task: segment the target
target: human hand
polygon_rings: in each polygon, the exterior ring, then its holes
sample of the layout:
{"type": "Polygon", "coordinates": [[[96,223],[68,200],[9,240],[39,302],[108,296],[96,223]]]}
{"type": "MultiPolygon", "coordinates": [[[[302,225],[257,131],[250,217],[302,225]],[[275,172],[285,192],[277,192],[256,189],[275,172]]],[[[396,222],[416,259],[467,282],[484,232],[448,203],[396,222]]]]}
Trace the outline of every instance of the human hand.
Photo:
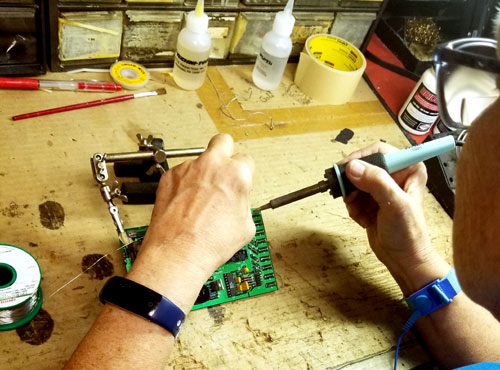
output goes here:
{"type": "MultiPolygon", "coordinates": [[[[253,160],[247,155],[233,153],[233,140],[229,135],[221,134],[213,137],[204,153],[195,160],[187,161],[167,171],[161,178],[149,228],[142,244],[141,250],[129,274],[151,287],[151,280],[158,281],[162,276],[171,280],[173,275],[180,276],[186,290],[186,284],[192,284],[195,294],[213,271],[232,257],[234,253],[250,241],[255,234],[255,228],[249,207],[248,198],[252,182],[254,166],[253,160]],[[145,274],[151,275],[149,279],[144,279],[145,274]],[[148,268],[155,273],[147,271],[148,268]]],[[[177,293],[167,292],[171,296],[177,293]]],[[[165,288],[160,285],[159,290],[165,288]]]]}
{"type": "Polygon", "coordinates": [[[225,262],[239,249],[249,242],[255,233],[255,228],[249,208],[248,197],[251,186],[254,166],[252,158],[242,154],[233,154],[233,140],[229,135],[221,134],[212,138],[205,153],[195,160],[185,162],[166,172],[161,179],[149,229],[144,242],[148,245],[152,244],[160,248],[172,248],[171,245],[181,245],[182,249],[178,251],[181,255],[197,260],[201,258],[213,268],[211,272],[225,262]]]}
{"type": "Polygon", "coordinates": [[[366,229],[369,242],[372,249],[381,262],[386,265],[401,287],[403,291],[407,290],[411,292],[419,288],[420,282],[415,282],[415,274],[431,265],[438,265],[446,268],[442,260],[433,250],[427,230],[423,208],[423,198],[427,177],[426,169],[423,163],[419,163],[390,175],[383,169],[355,159],[363,157],[377,152],[388,153],[398,149],[380,142],[350,154],[343,162],[349,162],[346,168],[346,174],[349,179],[360,191],[356,191],[345,197],[344,201],[350,216],[360,225],[366,229]]]}
{"type": "MultiPolygon", "coordinates": [[[[254,168],[253,159],[243,154],[233,154],[233,139],[228,135],[221,134],[212,138],[205,152],[195,160],[185,162],[167,171],[161,178],[150,224],[140,251],[126,277],[166,297],[186,314],[191,310],[202,286],[212,272],[252,239],[255,229],[248,203],[248,199],[254,168]]],[[[66,365],[67,369],[94,368],[137,368],[140,362],[143,368],[154,369],[164,368],[166,358],[174,345],[174,336],[167,330],[138,316],[111,304],[106,304],[94,325],[66,365]],[[127,348],[135,348],[128,352],[127,348]]]]}

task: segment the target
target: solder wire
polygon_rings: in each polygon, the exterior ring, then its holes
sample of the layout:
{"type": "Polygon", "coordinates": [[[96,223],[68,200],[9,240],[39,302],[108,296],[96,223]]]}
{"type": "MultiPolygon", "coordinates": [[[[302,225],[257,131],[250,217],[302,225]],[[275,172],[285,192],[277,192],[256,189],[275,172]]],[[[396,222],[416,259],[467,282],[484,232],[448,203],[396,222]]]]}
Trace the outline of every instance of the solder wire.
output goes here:
{"type": "Polygon", "coordinates": [[[258,111],[249,113],[246,117],[242,118],[237,118],[231,113],[229,109],[230,105],[234,102],[238,102],[238,96],[235,96],[226,103],[224,101],[219,91],[210,77],[210,76],[207,72],[207,78],[211,84],[215,91],[221,104],[219,108],[222,114],[234,121],[250,121],[250,117],[257,115],[262,115],[269,119],[269,123],[251,123],[244,125],[239,125],[240,127],[251,126],[265,125],[271,130],[275,129],[275,124],[273,120],[272,116],[271,116],[265,112],[258,111]]]}
{"type": "Polygon", "coordinates": [[[134,242],[140,241],[144,239],[144,237],[142,237],[132,242],[119,247],[113,251],[102,256],[96,260],[93,264],[83,271],[68,281],[55,291],[49,295],[49,299],[51,298],[58,293],[67,286],[71,284],[72,282],[76,280],[96,265],[103,259],[108,256],[118,251],[119,250],[123,249],[127,250],[130,246],[134,244],[134,242]]]}
{"type": "MultiPolygon", "coordinates": [[[[2,326],[12,325],[19,321],[24,319],[30,315],[36,309],[38,305],[43,299],[41,289],[38,289],[35,293],[24,302],[14,307],[4,309],[0,309],[0,330],[2,330],[2,326]]],[[[133,242],[119,247],[112,252],[102,256],[89,267],[64,284],[50,295],[49,298],[52,297],[92,268],[96,265],[103,259],[113,253],[121,249],[128,249],[133,242]]],[[[135,241],[143,240],[143,237],[136,240],[135,241]]]]}
{"type": "Polygon", "coordinates": [[[39,294],[40,290],[38,290],[35,294],[30,297],[27,301],[13,308],[3,309],[5,310],[0,310],[0,325],[8,325],[13,324],[29,315],[34,310],[42,296],[39,294]]]}

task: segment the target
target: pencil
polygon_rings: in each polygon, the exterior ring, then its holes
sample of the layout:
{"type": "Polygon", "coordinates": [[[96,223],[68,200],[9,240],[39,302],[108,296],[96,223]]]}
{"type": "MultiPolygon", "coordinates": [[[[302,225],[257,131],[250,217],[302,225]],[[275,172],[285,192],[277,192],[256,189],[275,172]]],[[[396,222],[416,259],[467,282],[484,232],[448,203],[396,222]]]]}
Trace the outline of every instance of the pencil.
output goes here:
{"type": "Polygon", "coordinates": [[[152,91],[133,94],[124,95],[103,99],[81,103],[65,106],[39,111],[17,115],[11,118],[16,121],[29,118],[42,116],[57,113],[96,106],[113,103],[144,97],[152,96],[163,95],[167,93],[165,87],[157,90],[152,91]]]}

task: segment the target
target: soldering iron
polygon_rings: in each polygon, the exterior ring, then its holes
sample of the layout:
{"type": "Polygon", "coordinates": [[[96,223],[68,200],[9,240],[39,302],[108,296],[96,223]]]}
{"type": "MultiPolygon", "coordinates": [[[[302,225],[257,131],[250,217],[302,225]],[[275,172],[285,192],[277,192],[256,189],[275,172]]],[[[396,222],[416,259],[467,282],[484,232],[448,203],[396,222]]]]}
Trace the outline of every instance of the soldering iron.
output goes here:
{"type": "MultiPolygon", "coordinates": [[[[446,136],[429,142],[386,154],[379,153],[375,153],[359,159],[370,164],[377,166],[385,170],[390,174],[453,149],[456,147],[455,138],[451,135],[446,136]]],[[[333,167],[325,170],[325,179],[316,184],[273,199],[267,203],[255,209],[254,212],[271,208],[274,209],[310,196],[319,193],[329,191],[333,198],[344,197],[357,189],[347,177],[345,171],[347,163],[342,164],[334,164],[333,167]]]]}

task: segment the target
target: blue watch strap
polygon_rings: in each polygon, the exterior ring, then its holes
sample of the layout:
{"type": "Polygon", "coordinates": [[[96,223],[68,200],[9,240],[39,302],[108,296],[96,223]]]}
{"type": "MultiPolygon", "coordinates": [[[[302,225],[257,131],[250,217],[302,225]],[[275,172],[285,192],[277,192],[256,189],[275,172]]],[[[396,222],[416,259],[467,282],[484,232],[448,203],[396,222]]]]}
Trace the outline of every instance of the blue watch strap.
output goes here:
{"type": "Polygon", "coordinates": [[[452,302],[452,300],[461,290],[461,288],[457,278],[455,270],[453,268],[443,279],[439,279],[432,282],[408,297],[405,300],[412,311],[417,312],[421,315],[427,315],[444,306],[452,302]]]}
{"type": "Polygon", "coordinates": [[[149,320],[161,326],[173,334],[176,338],[185,320],[185,316],[184,312],[167,298],[152,290],[140,284],[128,279],[117,276],[112,276],[106,283],[102,289],[99,296],[102,303],[108,302],[149,320]]]}

